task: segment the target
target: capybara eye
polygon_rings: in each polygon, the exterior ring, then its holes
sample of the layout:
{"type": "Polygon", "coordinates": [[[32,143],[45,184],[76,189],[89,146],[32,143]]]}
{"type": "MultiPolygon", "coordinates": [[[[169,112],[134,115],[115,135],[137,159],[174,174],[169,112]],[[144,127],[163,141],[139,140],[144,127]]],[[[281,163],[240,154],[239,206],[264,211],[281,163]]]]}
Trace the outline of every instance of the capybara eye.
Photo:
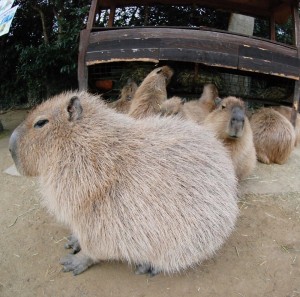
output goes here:
{"type": "Polygon", "coordinates": [[[224,109],[226,108],[226,105],[222,105],[221,108],[224,109]]]}
{"type": "Polygon", "coordinates": [[[39,120],[34,124],[34,128],[41,128],[50,121],[46,119],[43,120],[39,120]]]}

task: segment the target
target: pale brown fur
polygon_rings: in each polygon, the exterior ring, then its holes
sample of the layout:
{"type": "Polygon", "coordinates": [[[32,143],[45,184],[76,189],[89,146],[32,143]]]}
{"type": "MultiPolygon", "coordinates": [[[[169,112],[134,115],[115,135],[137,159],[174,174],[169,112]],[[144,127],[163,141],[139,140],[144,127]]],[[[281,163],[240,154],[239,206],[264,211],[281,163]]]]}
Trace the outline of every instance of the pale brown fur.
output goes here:
{"type": "Polygon", "coordinates": [[[220,247],[233,230],[238,213],[237,200],[237,183],[232,162],[226,149],[207,129],[179,118],[155,116],[137,120],[108,108],[98,97],[82,92],[69,92],[55,97],[38,106],[14,132],[10,140],[10,150],[18,168],[24,175],[38,176],[44,204],[57,219],[68,226],[79,241],[82,249],[78,254],[66,256],[62,261],[65,271],[73,270],[74,275],[80,273],[93,264],[103,260],[118,260],[136,264],[149,265],[154,272],[173,273],[197,264],[213,255],[220,247]]]}
{"type": "Polygon", "coordinates": [[[168,116],[173,115],[181,114],[182,113],[183,103],[180,97],[174,96],[161,103],[161,114],[168,116]]]}
{"type": "Polygon", "coordinates": [[[215,85],[213,84],[206,84],[205,86],[204,84],[203,92],[200,98],[196,100],[192,100],[185,103],[184,104],[182,109],[182,113],[183,117],[199,124],[203,122],[206,116],[217,107],[215,100],[218,98],[218,91],[215,85]]]}
{"type": "Polygon", "coordinates": [[[263,163],[270,164],[272,163],[283,164],[287,161],[293,149],[295,142],[295,132],[293,127],[289,120],[288,120],[278,112],[271,108],[260,108],[251,116],[250,123],[252,128],[255,148],[256,148],[257,156],[258,160],[263,163]]]}
{"type": "MultiPolygon", "coordinates": [[[[291,107],[283,106],[273,106],[272,108],[274,109],[284,116],[290,121],[291,121],[292,112],[292,108],[291,107]]],[[[295,131],[296,135],[295,146],[296,146],[299,144],[300,140],[300,116],[298,112],[297,114],[295,126],[295,131]]]]}
{"type": "Polygon", "coordinates": [[[170,80],[173,74],[173,70],[168,66],[164,66],[155,69],[146,76],[146,77],[136,91],[131,103],[130,109],[128,114],[132,117],[137,118],[141,118],[160,113],[161,111],[161,105],[167,98],[167,92],[166,87],[170,80]]]}
{"type": "Polygon", "coordinates": [[[121,113],[128,113],[130,108],[131,102],[132,99],[138,87],[136,83],[134,81],[130,80],[129,80],[122,89],[120,95],[119,99],[115,101],[108,104],[109,107],[113,108],[117,111],[121,113]]]}
{"type": "Polygon", "coordinates": [[[236,174],[239,180],[244,179],[252,173],[256,165],[256,154],[253,139],[252,130],[248,119],[245,112],[245,105],[243,101],[235,97],[228,97],[223,99],[218,108],[209,114],[204,121],[204,125],[208,127],[214,131],[216,135],[224,144],[229,150],[232,158],[236,174]],[[235,137],[232,137],[230,130],[231,123],[234,107],[240,109],[241,114],[244,114],[244,125],[236,132],[235,137]]]}

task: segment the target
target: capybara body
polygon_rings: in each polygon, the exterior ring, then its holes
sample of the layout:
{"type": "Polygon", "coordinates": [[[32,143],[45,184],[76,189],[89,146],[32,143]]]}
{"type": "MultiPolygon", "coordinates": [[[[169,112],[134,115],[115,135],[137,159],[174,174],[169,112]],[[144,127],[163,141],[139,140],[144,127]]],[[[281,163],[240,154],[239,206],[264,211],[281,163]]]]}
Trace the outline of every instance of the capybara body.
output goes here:
{"type": "Polygon", "coordinates": [[[161,111],[161,105],[167,98],[167,92],[166,87],[170,80],[173,75],[173,71],[169,66],[164,66],[155,69],[147,75],[141,84],[137,89],[132,100],[130,108],[128,114],[132,117],[137,118],[141,118],[160,113],[161,111]]]}
{"type": "Polygon", "coordinates": [[[257,155],[257,159],[261,162],[267,164],[275,163],[280,164],[284,164],[288,159],[294,147],[296,138],[294,129],[292,125],[289,120],[288,120],[278,112],[271,108],[260,108],[253,114],[250,120],[251,127],[253,132],[253,137],[257,155]]]}
{"type": "Polygon", "coordinates": [[[252,130],[248,119],[245,112],[245,104],[241,99],[230,96],[222,100],[219,106],[206,117],[203,124],[214,131],[216,135],[224,144],[228,149],[232,158],[236,174],[239,180],[244,179],[252,173],[256,165],[256,153],[253,140],[252,130]]]}
{"type": "Polygon", "coordinates": [[[207,115],[217,107],[216,101],[218,97],[218,91],[215,85],[213,84],[206,84],[204,86],[202,94],[200,98],[196,100],[192,100],[185,103],[184,104],[182,109],[182,113],[183,117],[194,122],[199,124],[203,123],[203,122],[207,115]]]}
{"type": "Polygon", "coordinates": [[[117,100],[108,104],[109,107],[113,108],[117,111],[123,113],[128,113],[130,108],[131,102],[132,99],[138,87],[136,83],[134,81],[130,80],[128,80],[124,87],[122,89],[120,94],[120,98],[117,100]]]}
{"type": "Polygon", "coordinates": [[[174,96],[164,101],[161,105],[161,114],[168,116],[173,115],[181,114],[182,113],[183,103],[181,98],[177,96],[174,96]]]}
{"type": "MultiPolygon", "coordinates": [[[[273,106],[275,107],[271,107],[280,113],[280,114],[284,116],[290,121],[291,121],[292,112],[292,108],[291,107],[283,106],[273,106]]],[[[297,114],[295,126],[295,131],[296,135],[295,146],[296,146],[299,144],[300,140],[300,116],[298,112],[297,113],[297,114]]]]}
{"type": "Polygon", "coordinates": [[[45,102],[36,108],[20,126],[15,130],[10,139],[10,151],[20,172],[28,176],[38,176],[44,203],[59,221],[67,225],[80,243],[81,251],[75,255],[69,255],[62,261],[66,271],[73,270],[74,275],[80,273],[93,264],[103,260],[117,260],[126,261],[139,267],[139,271],[173,273],[197,264],[214,254],[233,230],[238,212],[237,201],[237,183],[231,159],[226,149],[211,133],[199,125],[177,118],[156,116],[137,120],[108,108],[101,100],[87,93],[64,93],[45,102]]]}

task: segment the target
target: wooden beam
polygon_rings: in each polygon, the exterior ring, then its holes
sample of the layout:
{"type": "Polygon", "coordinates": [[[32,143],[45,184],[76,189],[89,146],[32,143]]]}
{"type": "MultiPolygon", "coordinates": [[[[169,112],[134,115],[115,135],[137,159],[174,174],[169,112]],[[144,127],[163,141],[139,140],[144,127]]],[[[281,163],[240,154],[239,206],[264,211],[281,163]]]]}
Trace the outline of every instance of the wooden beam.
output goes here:
{"type": "MultiPolygon", "coordinates": [[[[298,8],[298,0],[297,3],[293,6],[294,36],[294,42],[297,48],[298,55],[298,59],[300,59],[300,27],[299,29],[300,24],[298,8]]],[[[292,108],[291,121],[294,127],[296,124],[296,120],[298,111],[299,111],[300,91],[300,82],[296,80],[294,90],[293,104],[292,108]]],[[[300,71],[299,69],[299,73],[300,75],[300,71]]]]}
{"type": "Polygon", "coordinates": [[[108,27],[113,27],[113,26],[115,15],[116,6],[112,0],[112,2],[110,7],[110,11],[108,23],[108,27]]]}
{"type": "Polygon", "coordinates": [[[96,13],[98,5],[98,0],[92,0],[92,1],[89,13],[87,25],[86,29],[87,29],[91,30],[94,25],[96,13]]]}
{"type": "Polygon", "coordinates": [[[273,13],[270,18],[270,39],[274,41],[276,41],[276,37],[275,22],[275,18],[273,13]]]}
{"type": "Polygon", "coordinates": [[[91,31],[87,29],[80,31],[79,55],[78,53],[78,67],[77,71],[78,79],[79,90],[87,90],[88,88],[88,71],[86,63],[86,53],[89,41],[90,32],[91,31]]]}

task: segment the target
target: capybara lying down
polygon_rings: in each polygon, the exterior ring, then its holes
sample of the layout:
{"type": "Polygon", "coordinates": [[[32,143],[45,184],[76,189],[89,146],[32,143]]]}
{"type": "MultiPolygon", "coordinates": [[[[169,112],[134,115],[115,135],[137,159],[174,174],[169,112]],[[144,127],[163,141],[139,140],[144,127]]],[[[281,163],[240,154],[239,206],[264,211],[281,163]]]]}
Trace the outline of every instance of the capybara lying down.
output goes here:
{"type": "MultiPolygon", "coordinates": [[[[291,121],[292,109],[291,107],[283,106],[273,106],[272,108],[274,109],[284,116],[290,121],[291,121]]],[[[298,112],[297,114],[295,126],[295,132],[296,136],[295,145],[296,147],[300,141],[300,116],[298,112]]]]}
{"type": "Polygon", "coordinates": [[[108,104],[109,107],[113,108],[117,111],[123,113],[128,113],[131,104],[131,100],[133,97],[138,87],[136,83],[133,80],[129,79],[128,80],[126,84],[125,84],[121,90],[120,96],[118,100],[115,101],[108,104]]]}
{"type": "Polygon", "coordinates": [[[173,96],[167,100],[163,101],[161,105],[161,114],[167,116],[180,114],[181,116],[183,105],[183,103],[181,98],[177,96],[173,96]]]}
{"type": "Polygon", "coordinates": [[[183,117],[199,124],[203,122],[207,115],[217,107],[217,103],[219,103],[218,90],[214,84],[206,84],[204,86],[202,94],[200,98],[196,100],[192,100],[185,103],[184,104],[182,110],[183,117]]]}
{"type": "Polygon", "coordinates": [[[166,87],[170,80],[173,75],[173,71],[169,66],[164,66],[155,69],[147,75],[141,84],[137,89],[131,102],[131,105],[128,114],[132,117],[137,118],[141,118],[146,117],[152,115],[161,113],[161,105],[167,98],[167,92],[166,87]]]}
{"type": "Polygon", "coordinates": [[[250,120],[251,127],[253,132],[253,137],[257,155],[257,159],[261,162],[267,164],[275,163],[280,164],[284,164],[288,159],[294,147],[295,143],[295,132],[293,127],[289,120],[288,120],[278,112],[271,108],[260,108],[253,114],[250,120]]]}
{"type": "Polygon", "coordinates": [[[223,145],[207,130],[190,122],[172,117],[151,117],[138,120],[110,109],[98,98],[84,92],[69,92],[57,96],[39,105],[13,133],[10,139],[10,151],[17,167],[21,173],[27,176],[38,176],[44,204],[56,218],[70,228],[73,234],[79,241],[82,250],[75,254],[70,254],[61,260],[65,271],[72,271],[75,275],[82,272],[92,265],[104,260],[116,260],[125,261],[137,267],[137,273],[174,273],[195,265],[213,255],[221,246],[233,230],[238,213],[237,200],[237,183],[231,159],[223,145]]]}
{"type": "Polygon", "coordinates": [[[206,117],[203,124],[214,131],[218,139],[220,139],[229,150],[232,158],[237,177],[240,180],[244,179],[252,173],[256,165],[256,154],[253,139],[252,130],[248,119],[245,112],[245,104],[241,99],[230,96],[222,100],[219,106],[206,117]]]}

